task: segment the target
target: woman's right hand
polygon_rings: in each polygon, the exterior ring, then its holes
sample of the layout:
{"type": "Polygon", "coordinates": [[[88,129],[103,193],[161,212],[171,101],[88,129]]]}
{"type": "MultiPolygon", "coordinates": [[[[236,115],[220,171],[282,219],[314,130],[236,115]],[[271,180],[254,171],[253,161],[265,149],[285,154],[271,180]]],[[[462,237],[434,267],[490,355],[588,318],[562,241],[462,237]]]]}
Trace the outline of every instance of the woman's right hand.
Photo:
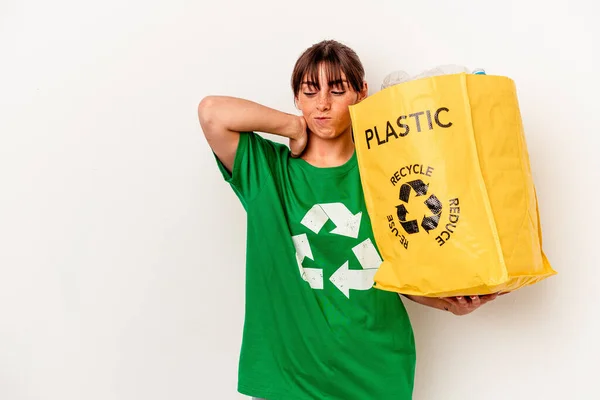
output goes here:
{"type": "Polygon", "coordinates": [[[301,156],[307,145],[308,139],[308,132],[306,120],[303,116],[297,116],[297,126],[294,133],[290,138],[289,143],[290,148],[292,157],[297,158],[301,156]]]}

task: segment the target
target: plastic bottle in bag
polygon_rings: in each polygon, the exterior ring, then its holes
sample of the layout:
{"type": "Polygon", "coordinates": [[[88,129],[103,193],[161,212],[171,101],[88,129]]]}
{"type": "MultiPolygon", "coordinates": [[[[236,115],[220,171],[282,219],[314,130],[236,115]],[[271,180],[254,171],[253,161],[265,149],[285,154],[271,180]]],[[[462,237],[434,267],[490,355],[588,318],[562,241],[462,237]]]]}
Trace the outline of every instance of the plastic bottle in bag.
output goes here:
{"type": "Polygon", "coordinates": [[[424,71],[417,75],[411,76],[406,72],[401,70],[393,71],[384,78],[381,88],[382,89],[401,83],[424,78],[443,75],[463,73],[475,73],[475,71],[483,71],[483,75],[485,73],[482,68],[472,71],[465,66],[450,64],[445,65],[441,65],[431,69],[424,71]]]}

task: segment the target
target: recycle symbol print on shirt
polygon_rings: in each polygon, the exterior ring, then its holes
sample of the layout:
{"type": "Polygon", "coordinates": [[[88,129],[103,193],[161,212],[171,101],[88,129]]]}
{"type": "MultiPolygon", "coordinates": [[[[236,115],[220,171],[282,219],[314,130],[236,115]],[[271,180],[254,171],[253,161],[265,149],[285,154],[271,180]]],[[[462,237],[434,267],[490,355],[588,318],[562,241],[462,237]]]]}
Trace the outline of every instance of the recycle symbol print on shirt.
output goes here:
{"type": "MultiPolygon", "coordinates": [[[[382,261],[370,238],[368,238],[352,247],[352,252],[363,269],[357,270],[349,269],[349,260],[343,263],[328,279],[349,299],[351,290],[370,290],[373,285],[373,278],[382,261]]],[[[315,204],[303,217],[301,224],[318,235],[327,221],[331,220],[336,227],[329,233],[358,239],[361,224],[362,212],[354,214],[342,203],[315,204]]],[[[307,258],[314,260],[310,244],[307,235],[303,233],[292,237],[296,252],[297,263],[301,277],[309,284],[312,289],[318,290],[324,288],[323,268],[304,268],[303,261],[307,258]]]]}

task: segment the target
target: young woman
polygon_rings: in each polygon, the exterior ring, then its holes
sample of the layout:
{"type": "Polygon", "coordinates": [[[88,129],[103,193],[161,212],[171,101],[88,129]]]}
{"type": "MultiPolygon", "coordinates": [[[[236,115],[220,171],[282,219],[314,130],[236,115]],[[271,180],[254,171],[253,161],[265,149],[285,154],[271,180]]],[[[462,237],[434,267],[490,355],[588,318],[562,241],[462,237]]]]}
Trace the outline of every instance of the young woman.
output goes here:
{"type": "MultiPolygon", "coordinates": [[[[412,397],[415,367],[415,346],[412,328],[402,301],[397,294],[372,288],[372,276],[365,273],[365,263],[377,267],[380,262],[364,201],[352,136],[349,106],[362,100],[369,94],[361,61],[353,50],[336,41],[323,41],[307,49],[297,61],[291,79],[295,103],[302,116],[291,115],[239,98],[211,96],[204,98],[199,105],[200,124],[224,177],[239,198],[247,213],[246,311],[237,386],[240,393],[269,400],[356,399],[408,399],[412,397]],[[265,132],[289,138],[289,147],[266,139],[254,132],[265,132]]],[[[469,298],[426,298],[406,296],[414,301],[459,315],[467,314],[496,297],[492,295],[469,298]]]]}

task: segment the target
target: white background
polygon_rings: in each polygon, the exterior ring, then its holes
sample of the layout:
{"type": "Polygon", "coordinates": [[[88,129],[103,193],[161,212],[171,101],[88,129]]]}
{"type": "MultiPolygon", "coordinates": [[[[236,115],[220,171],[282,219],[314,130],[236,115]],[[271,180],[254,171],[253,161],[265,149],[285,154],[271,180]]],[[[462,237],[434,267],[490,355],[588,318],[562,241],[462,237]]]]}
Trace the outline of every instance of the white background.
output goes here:
{"type": "Polygon", "coordinates": [[[288,80],[295,60],[305,48],[322,39],[335,38],[353,47],[364,62],[372,94],[378,90],[386,73],[400,68],[414,74],[439,64],[456,63],[512,77],[517,84],[543,226],[545,251],[559,275],[504,297],[465,318],[407,303],[416,334],[418,361],[415,400],[544,399],[598,399],[597,371],[599,326],[597,293],[600,210],[598,206],[600,121],[597,50],[600,31],[592,1],[574,0],[553,5],[547,1],[302,1],[131,1],[1,0],[0,13],[0,400],[42,399],[79,400],[236,399],[237,360],[243,324],[245,213],[229,187],[222,180],[197,122],[196,107],[203,95],[222,94],[244,97],[289,112],[295,112],[288,80]]]}

